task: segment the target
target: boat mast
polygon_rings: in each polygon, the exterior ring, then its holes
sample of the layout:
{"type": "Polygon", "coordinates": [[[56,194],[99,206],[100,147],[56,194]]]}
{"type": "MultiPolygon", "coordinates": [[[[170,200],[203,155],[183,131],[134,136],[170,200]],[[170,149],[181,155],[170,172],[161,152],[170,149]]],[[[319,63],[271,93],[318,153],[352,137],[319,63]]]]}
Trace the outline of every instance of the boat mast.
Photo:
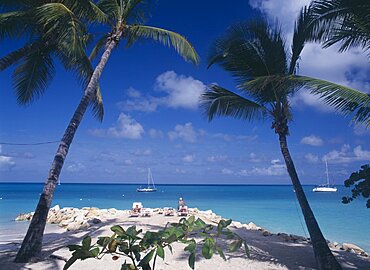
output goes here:
{"type": "Polygon", "coordinates": [[[148,168],[148,173],[147,177],[148,185],[148,190],[150,187],[150,174],[151,176],[150,168],[148,168]]]}
{"type": "Polygon", "coordinates": [[[327,159],[325,159],[326,169],[327,184],[328,188],[329,186],[329,177],[328,170],[327,159]]]}

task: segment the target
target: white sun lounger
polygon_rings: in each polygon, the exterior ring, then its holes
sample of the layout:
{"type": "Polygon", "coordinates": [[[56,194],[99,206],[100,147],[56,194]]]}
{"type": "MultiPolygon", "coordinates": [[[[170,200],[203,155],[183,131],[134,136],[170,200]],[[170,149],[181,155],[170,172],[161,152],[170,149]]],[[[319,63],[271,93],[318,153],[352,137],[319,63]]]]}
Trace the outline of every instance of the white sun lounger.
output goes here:
{"type": "Polygon", "coordinates": [[[182,206],[178,209],[177,214],[179,216],[187,216],[188,214],[188,207],[186,206],[182,206]]]}
{"type": "Polygon", "coordinates": [[[134,202],[132,206],[132,210],[130,212],[130,217],[139,217],[141,214],[143,207],[142,203],[140,202],[134,202]]]}

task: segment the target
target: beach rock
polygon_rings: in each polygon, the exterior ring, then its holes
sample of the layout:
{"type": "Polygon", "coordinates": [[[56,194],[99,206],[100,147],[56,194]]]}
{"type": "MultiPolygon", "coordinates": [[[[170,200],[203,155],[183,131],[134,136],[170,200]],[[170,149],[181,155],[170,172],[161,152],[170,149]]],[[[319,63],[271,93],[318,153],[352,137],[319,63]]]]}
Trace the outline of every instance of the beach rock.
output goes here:
{"type": "Polygon", "coordinates": [[[249,223],[243,226],[244,227],[249,230],[259,230],[263,229],[252,222],[249,222],[249,223]]]}
{"type": "Polygon", "coordinates": [[[270,236],[273,234],[269,232],[270,231],[264,230],[262,231],[262,235],[266,237],[266,236],[270,236]]]}
{"type": "Polygon", "coordinates": [[[31,220],[32,216],[31,214],[27,213],[22,213],[24,214],[20,214],[16,217],[15,221],[24,221],[31,220]]]}
{"type": "Polygon", "coordinates": [[[56,212],[60,211],[60,206],[58,205],[53,206],[55,207],[50,208],[51,211],[55,211],[56,212]]]}
{"type": "Polygon", "coordinates": [[[232,221],[232,226],[239,229],[242,228],[243,228],[243,224],[240,222],[234,221],[233,223],[232,221]]]}
{"type": "Polygon", "coordinates": [[[67,231],[75,231],[80,230],[80,229],[82,225],[83,224],[74,222],[69,224],[68,224],[67,228],[66,226],[67,231]]]}
{"type": "Polygon", "coordinates": [[[347,251],[351,251],[358,254],[365,253],[366,253],[363,249],[353,244],[349,243],[343,243],[343,249],[347,251]]]}
{"type": "Polygon", "coordinates": [[[93,224],[98,224],[102,222],[99,218],[93,218],[93,219],[89,221],[93,224]]]}
{"type": "Polygon", "coordinates": [[[283,240],[287,242],[291,241],[291,238],[288,234],[284,233],[278,233],[277,235],[283,239],[283,240]]]}

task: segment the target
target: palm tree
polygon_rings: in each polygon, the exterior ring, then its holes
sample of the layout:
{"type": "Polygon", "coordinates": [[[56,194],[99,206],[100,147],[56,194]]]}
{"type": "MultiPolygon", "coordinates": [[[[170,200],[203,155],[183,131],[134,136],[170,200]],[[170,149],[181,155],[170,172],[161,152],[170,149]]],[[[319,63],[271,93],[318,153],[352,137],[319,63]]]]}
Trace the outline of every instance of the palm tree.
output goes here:
{"type": "MultiPolygon", "coordinates": [[[[354,47],[359,47],[368,52],[370,58],[370,1],[366,0],[314,0],[308,8],[306,17],[304,18],[305,22],[305,30],[301,31],[302,35],[301,38],[306,41],[313,41],[322,43],[325,49],[336,44],[339,45],[339,52],[346,51],[354,47]]],[[[318,91],[313,91],[314,94],[319,94],[324,101],[344,114],[354,114],[353,121],[356,123],[365,124],[368,128],[370,125],[370,95],[359,91],[352,91],[351,89],[343,88],[341,89],[328,87],[322,88],[318,91]]],[[[307,9],[305,7],[302,12],[307,9]]]]}
{"type": "MultiPolygon", "coordinates": [[[[42,95],[55,75],[54,60],[58,59],[66,69],[74,72],[80,81],[86,85],[91,76],[93,69],[88,58],[85,54],[84,50],[89,40],[85,26],[81,21],[102,20],[105,16],[90,0],[72,1],[53,1],[41,0],[37,1],[17,0],[3,0],[0,4],[0,11],[6,11],[0,14],[0,41],[7,38],[18,39],[21,34],[27,39],[23,47],[19,48],[0,58],[0,72],[14,65],[13,79],[18,103],[24,105],[31,103],[42,95]]],[[[99,87],[92,101],[94,115],[101,121],[103,116],[103,108],[99,87]]]]}
{"type": "MultiPolygon", "coordinates": [[[[55,156],[36,209],[25,237],[19,250],[15,260],[17,262],[25,262],[41,252],[43,234],[54,191],[64,162],[73,139],[79,125],[90,102],[95,95],[98,88],[98,83],[104,68],[107,63],[113,49],[117,48],[120,42],[126,41],[126,45],[130,46],[140,39],[151,39],[172,47],[185,59],[194,63],[198,63],[199,59],[197,54],[193,47],[184,37],[177,33],[159,28],[150,26],[143,25],[143,20],[147,10],[145,8],[147,1],[143,0],[102,0],[92,9],[82,9],[81,12],[84,16],[92,17],[96,16],[97,20],[102,21],[109,27],[109,31],[98,40],[90,56],[91,61],[102,51],[101,57],[96,67],[91,74],[81,100],[64,134],[55,156]]],[[[51,19],[57,17],[61,9],[49,10],[46,3],[37,14],[46,18],[45,23],[47,26],[51,19]]],[[[75,3],[79,1],[66,0],[66,2],[75,3]]],[[[51,42],[47,38],[46,43],[51,42]]]]}
{"type": "Polygon", "coordinates": [[[211,85],[208,90],[201,96],[202,105],[210,122],[215,116],[227,116],[248,121],[257,120],[271,120],[273,129],[278,136],[281,151],[309,232],[313,247],[318,269],[342,269],[332,254],[323,235],[307,200],[295,168],[287,143],[287,137],[289,133],[289,123],[292,119],[292,113],[289,100],[302,86],[310,87],[317,91],[329,86],[341,90],[340,86],[327,82],[306,77],[302,77],[295,74],[299,57],[304,45],[300,32],[304,29],[303,20],[308,12],[304,11],[297,22],[295,30],[290,60],[278,25],[270,25],[262,19],[234,25],[228,30],[225,36],[217,40],[212,47],[209,58],[209,66],[217,64],[232,75],[238,84],[239,93],[235,93],[217,85],[211,85]]]}

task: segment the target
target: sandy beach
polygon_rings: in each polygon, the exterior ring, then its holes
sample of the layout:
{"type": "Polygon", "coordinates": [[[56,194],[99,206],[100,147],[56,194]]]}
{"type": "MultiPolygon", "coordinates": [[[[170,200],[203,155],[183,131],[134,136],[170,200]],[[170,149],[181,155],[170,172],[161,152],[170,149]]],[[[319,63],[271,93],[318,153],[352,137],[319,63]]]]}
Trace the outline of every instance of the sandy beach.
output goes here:
{"type": "MultiPolygon", "coordinates": [[[[54,218],[54,222],[60,225],[48,224],[45,232],[42,256],[31,263],[23,264],[16,264],[12,262],[23,237],[24,232],[16,232],[6,240],[2,239],[0,246],[0,268],[12,270],[19,269],[62,269],[65,263],[71,254],[66,246],[70,244],[80,244],[84,236],[89,235],[96,241],[99,236],[111,236],[110,226],[118,224],[125,228],[134,225],[143,230],[157,230],[164,227],[169,222],[176,222],[181,218],[176,216],[167,217],[161,214],[161,209],[154,209],[152,217],[129,217],[129,210],[87,208],[81,209],[70,208],[68,220],[61,218],[55,222],[55,216],[61,215],[56,211],[50,211],[55,213],[49,216],[49,221],[54,218]],[[82,229],[70,225],[74,219],[74,226],[83,212],[85,221],[78,221],[82,229]],[[69,226],[70,231],[65,229],[69,226]]],[[[210,261],[200,257],[196,259],[195,269],[310,269],[315,269],[315,262],[312,247],[304,237],[282,234],[273,234],[253,224],[242,224],[234,221],[229,227],[246,240],[252,253],[249,259],[242,250],[232,253],[226,252],[227,261],[216,255],[210,261]]],[[[349,249],[346,244],[330,243],[331,249],[344,269],[370,269],[370,258],[365,254],[360,255],[358,251],[349,249]]],[[[187,263],[188,253],[183,250],[184,244],[175,243],[172,255],[167,249],[164,261],[158,259],[156,269],[190,269],[187,263]]],[[[110,256],[106,256],[101,260],[90,259],[76,262],[70,269],[97,269],[117,270],[124,261],[123,256],[115,262],[110,256]]],[[[191,208],[190,213],[210,224],[215,225],[221,217],[209,211],[200,211],[191,208]]]]}

